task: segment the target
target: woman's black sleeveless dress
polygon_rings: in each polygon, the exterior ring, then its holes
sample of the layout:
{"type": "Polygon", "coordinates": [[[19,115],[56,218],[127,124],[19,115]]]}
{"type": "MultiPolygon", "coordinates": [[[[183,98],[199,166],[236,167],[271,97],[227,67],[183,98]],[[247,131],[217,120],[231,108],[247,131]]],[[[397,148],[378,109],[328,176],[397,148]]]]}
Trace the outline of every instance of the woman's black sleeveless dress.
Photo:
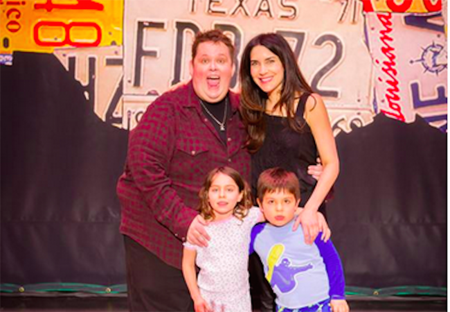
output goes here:
{"type": "MultiPolygon", "coordinates": [[[[310,94],[305,93],[300,97],[295,116],[303,126],[300,133],[293,130],[288,126],[287,118],[278,116],[264,115],[264,119],[266,127],[266,135],[262,146],[251,158],[252,181],[251,182],[253,195],[256,197],[256,191],[257,181],[260,173],[267,169],[274,167],[279,167],[295,173],[300,181],[301,191],[301,198],[300,207],[304,207],[311,195],[317,182],[312,176],[307,173],[308,166],[317,164],[318,153],[314,138],[309,127],[304,118],[304,114],[306,102],[310,94]]],[[[324,214],[325,205],[323,203],[318,210],[324,214]]]]}

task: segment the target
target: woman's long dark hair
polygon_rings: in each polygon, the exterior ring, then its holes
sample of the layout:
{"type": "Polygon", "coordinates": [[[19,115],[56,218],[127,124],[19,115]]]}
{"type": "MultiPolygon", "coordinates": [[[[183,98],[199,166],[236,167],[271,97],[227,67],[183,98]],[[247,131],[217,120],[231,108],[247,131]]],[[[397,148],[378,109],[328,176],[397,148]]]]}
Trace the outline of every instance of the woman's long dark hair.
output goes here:
{"type": "Polygon", "coordinates": [[[286,109],[287,113],[287,119],[289,127],[295,131],[300,132],[303,125],[299,120],[295,119],[295,99],[297,95],[305,93],[313,93],[313,91],[303,76],[299,68],[293,52],[289,44],[281,35],[275,33],[259,34],[249,42],[245,48],[241,59],[240,72],[239,71],[241,88],[240,105],[241,114],[247,129],[248,135],[246,146],[250,153],[254,153],[261,147],[265,138],[265,131],[264,114],[268,97],[253,80],[251,73],[251,52],[254,47],[260,45],[265,47],[279,57],[284,69],[284,76],[280,99],[273,108],[286,109]]]}

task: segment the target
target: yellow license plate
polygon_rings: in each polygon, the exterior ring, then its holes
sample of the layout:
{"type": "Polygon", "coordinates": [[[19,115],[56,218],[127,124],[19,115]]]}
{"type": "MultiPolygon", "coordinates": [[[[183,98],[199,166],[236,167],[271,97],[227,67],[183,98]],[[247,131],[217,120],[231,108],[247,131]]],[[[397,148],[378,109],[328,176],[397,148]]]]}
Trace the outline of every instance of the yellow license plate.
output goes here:
{"type": "Polygon", "coordinates": [[[10,54],[14,51],[39,52],[52,53],[55,48],[66,47],[91,47],[117,45],[122,45],[123,1],[111,0],[0,0],[1,11],[0,22],[0,54],[10,54]]]}

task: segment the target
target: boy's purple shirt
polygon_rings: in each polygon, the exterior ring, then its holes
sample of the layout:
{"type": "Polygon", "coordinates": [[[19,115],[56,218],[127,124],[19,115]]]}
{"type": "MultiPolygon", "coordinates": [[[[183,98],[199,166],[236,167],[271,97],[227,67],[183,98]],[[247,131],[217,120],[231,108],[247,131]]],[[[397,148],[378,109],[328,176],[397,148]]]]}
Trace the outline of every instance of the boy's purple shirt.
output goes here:
{"type": "MultiPolygon", "coordinates": [[[[314,242],[317,246],[326,268],[330,286],[329,295],[331,300],[345,300],[345,281],[342,263],[338,253],[330,239],[326,243],[320,239],[321,235],[319,234],[314,242]]],[[[251,240],[249,248],[249,254],[255,252],[254,247],[254,243],[256,238],[259,233],[263,230],[267,223],[261,223],[254,226],[252,230],[251,236],[251,240]]],[[[303,270],[307,270],[309,268],[302,268],[303,270]]],[[[283,269],[282,264],[279,269],[283,269]]],[[[276,283],[276,279],[271,281],[276,283]]],[[[265,261],[261,259],[263,262],[265,261]]]]}

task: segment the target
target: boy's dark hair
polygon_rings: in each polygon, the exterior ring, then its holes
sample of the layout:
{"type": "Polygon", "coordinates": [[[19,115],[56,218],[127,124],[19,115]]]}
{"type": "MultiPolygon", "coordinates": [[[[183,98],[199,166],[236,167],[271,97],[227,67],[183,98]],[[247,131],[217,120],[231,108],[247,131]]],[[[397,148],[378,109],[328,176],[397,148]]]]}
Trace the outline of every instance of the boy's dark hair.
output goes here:
{"type": "Polygon", "coordinates": [[[210,30],[202,32],[198,32],[195,37],[192,47],[192,59],[194,59],[196,55],[199,44],[206,42],[210,42],[217,43],[222,42],[228,47],[230,55],[232,62],[234,62],[235,48],[230,38],[224,34],[221,30],[216,29],[210,30]]]}
{"type": "Polygon", "coordinates": [[[299,181],[297,177],[294,173],[279,167],[275,167],[266,170],[261,173],[258,179],[257,186],[257,196],[260,201],[262,201],[265,194],[268,193],[272,193],[278,191],[287,191],[295,196],[296,200],[300,200],[300,186],[299,181]]]}

